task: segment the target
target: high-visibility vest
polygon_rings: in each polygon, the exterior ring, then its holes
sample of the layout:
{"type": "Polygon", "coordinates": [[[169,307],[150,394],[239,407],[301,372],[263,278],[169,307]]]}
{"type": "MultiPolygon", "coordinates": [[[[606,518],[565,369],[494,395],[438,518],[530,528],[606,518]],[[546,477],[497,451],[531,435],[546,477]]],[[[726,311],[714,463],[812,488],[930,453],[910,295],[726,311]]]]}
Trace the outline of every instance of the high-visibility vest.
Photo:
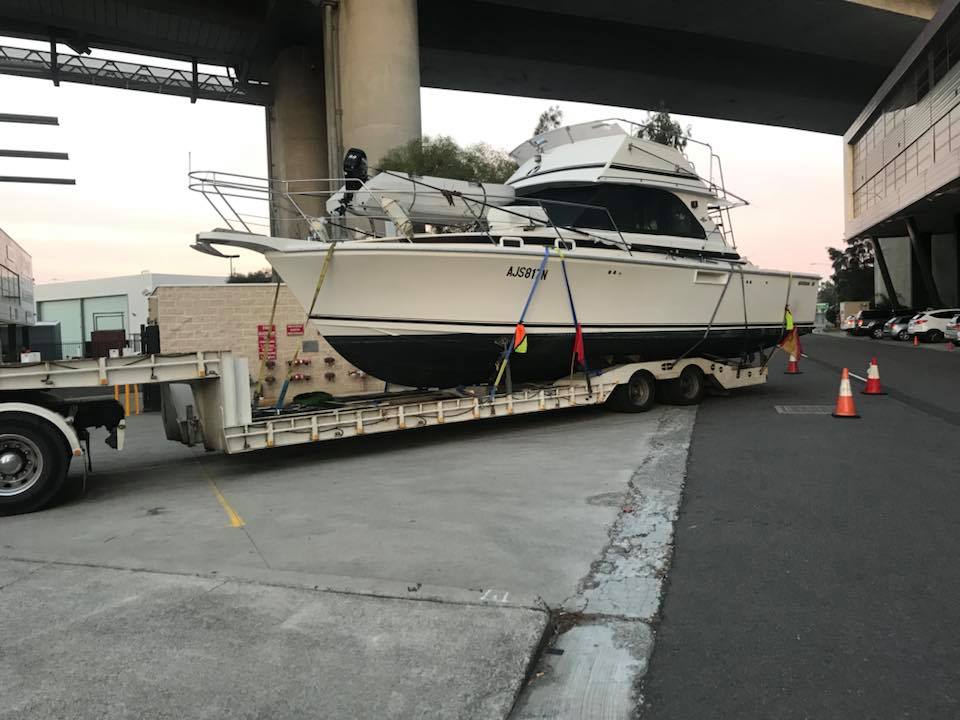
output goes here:
{"type": "Polygon", "coordinates": [[[794,322],[792,314],[790,310],[786,310],[784,318],[786,331],[792,331],[794,328],[794,322]]]}

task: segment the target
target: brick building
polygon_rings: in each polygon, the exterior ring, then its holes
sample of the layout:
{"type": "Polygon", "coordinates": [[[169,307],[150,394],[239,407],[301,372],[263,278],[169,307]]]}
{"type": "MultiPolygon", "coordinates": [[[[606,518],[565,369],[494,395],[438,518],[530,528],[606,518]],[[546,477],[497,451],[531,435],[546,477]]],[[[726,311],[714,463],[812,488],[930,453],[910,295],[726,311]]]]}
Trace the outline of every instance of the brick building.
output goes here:
{"type": "Polygon", "coordinates": [[[261,349],[275,359],[275,365],[265,371],[264,399],[269,402],[276,399],[299,341],[304,341],[300,357],[310,362],[294,370],[310,378],[293,382],[287,396],[288,402],[295,394],[319,390],[336,395],[350,395],[383,391],[383,382],[365,374],[348,363],[309,325],[304,325],[305,312],[286,285],[281,285],[275,319],[276,336],[275,353],[268,342],[265,331],[269,323],[276,285],[256,283],[215,286],[159,286],[149,299],[149,320],[159,325],[161,351],[166,352],[201,350],[229,350],[250,360],[251,379],[256,380],[261,349]]]}

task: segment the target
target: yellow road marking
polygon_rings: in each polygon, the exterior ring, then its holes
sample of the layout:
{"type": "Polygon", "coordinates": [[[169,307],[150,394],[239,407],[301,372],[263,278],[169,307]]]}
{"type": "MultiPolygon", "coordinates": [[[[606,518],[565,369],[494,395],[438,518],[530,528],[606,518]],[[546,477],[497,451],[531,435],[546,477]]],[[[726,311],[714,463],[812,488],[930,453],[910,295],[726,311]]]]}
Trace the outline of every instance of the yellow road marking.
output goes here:
{"type": "Polygon", "coordinates": [[[223,508],[227,515],[230,521],[230,526],[236,528],[244,527],[245,523],[238,513],[233,509],[212,479],[208,478],[209,484],[216,498],[223,508]]]}

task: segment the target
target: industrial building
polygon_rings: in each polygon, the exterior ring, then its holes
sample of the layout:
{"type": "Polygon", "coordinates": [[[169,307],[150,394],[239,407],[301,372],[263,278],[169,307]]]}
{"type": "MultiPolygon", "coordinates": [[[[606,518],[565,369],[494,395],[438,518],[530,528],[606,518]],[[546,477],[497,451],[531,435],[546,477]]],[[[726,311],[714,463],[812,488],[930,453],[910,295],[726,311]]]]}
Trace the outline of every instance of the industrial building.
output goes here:
{"type": "Polygon", "coordinates": [[[89,357],[93,355],[93,332],[112,332],[116,349],[128,348],[137,351],[141,349],[140,327],[148,323],[148,298],[159,285],[213,285],[226,283],[226,278],[211,276],[164,274],[146,271],[141,274],[79,281],[44,283],[36,287],[37,318],[47,323],[59,323],[61,347],[58,354],[55,348],[34,348],[39,352],[65,358],[74,357],[89,357]]]}
{"type": "Polygon", "coordinates": [[[876,253],[875,278],[875,302],[896,301],[897,305],[913,307],[956,307],[960,302],[960,95],[960,14],[957,0],[945,0],[845,135],[845,234],[847,239],[872,238],[876,253]]]}
{"type": "Polygon", "coordinates": [[[21,351],[30,346],[30,331],[36,320],[34,301],[34,289],[31,256],[7,234],[0,228],[0,362],[19,362],[21,351]]]}

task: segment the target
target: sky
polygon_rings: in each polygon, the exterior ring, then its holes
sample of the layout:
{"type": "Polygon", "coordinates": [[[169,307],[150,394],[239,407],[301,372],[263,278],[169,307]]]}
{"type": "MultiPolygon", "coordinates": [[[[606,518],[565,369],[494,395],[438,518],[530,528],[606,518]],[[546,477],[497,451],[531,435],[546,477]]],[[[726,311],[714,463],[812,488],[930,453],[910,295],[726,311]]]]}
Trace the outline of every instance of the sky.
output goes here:
{"type": "MultiPolygon", "coordinates": [[[[68,151],[69,161],[0,158],[0,174],[76,178],[76,186],[0,184],[0,226],[32,255],[37,283],[152,272],[226,275],[228,262],[189,249],[196,233],[224,225],[202,195],[188,190],[187,169],[219,170],[262,177],[266,175],[264,108],[202,100],[193,105],[186,98],[66,83],[56,88],[48,81],[0,75],[0,112],[59,116],[60,126],[0,124],[0,148],[68,151]]],[[[722,159],[728,189],[747,199],[751,205],[733,211],[733,225],[739,250],[758,266],[827,274],[826,246],[840,244],[843,228],[842,139],[838,136],[695,117],[675,116],[698,140],[709,142],[722,159]]],[[[449,135],[463,145],[482,141],[507,152],[530,137],[540,112],[555,103],[561,106],[566,124],[616,117],[642,122],[645,111],[570,102],[440,90],[421,89],[422,132],[429,135],[449,135]]],[[[244,252],[236,262],[236,270],[246,272],[266,266],[260,255],[244,252]]],[[[9,40],[10,45],[27,46],[24,40],[9,40]]],[[[155,61],[156,65],[173,66],[172,61],[155,61]]]]}

